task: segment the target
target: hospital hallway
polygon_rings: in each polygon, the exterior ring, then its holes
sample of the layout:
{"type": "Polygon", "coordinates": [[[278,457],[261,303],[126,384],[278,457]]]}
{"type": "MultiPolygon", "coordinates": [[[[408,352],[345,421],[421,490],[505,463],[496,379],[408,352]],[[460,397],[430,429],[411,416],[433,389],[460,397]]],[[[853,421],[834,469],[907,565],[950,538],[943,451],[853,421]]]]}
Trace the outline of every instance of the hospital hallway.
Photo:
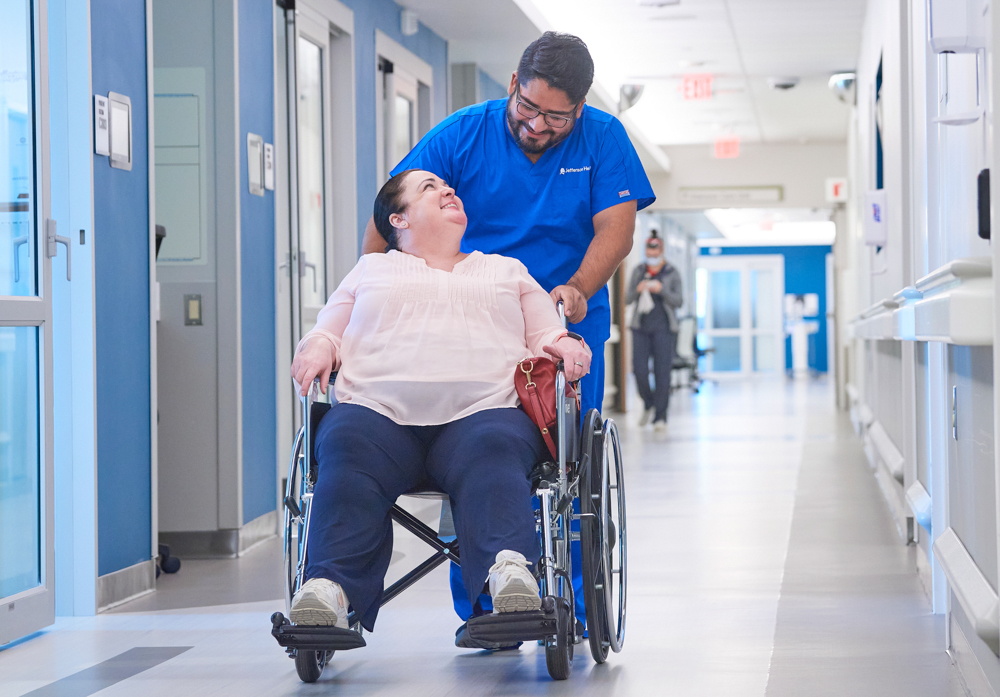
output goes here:
{"type": "MultiPolygon", "coordinates": [[[[59,617],[55,625],[0,650],[0,697],[76,695],[167,697],[192,694],[274,697],[278,695],[661,695],[749,697],[806,695],[957,696],[966,694],[945,647],[945,615],[934,614],[914,568],[914,545],[904,546],[847,415],[836,410],[826,379],[706,382],[699,394],[675,392],[667,433],[637,428],[634,415],[622,418],[628,499],[628,618],[625,650],[596,667],[585,644],[578,645],[570,680],[556,683],[547,676],[543,652],[533,644],[514,652],[478,652],[453,647],[453,633],[459,623],[451,609],[444,566],[385,607],[367,648],[337,653],[317,684],[300,684],[293,664],[270,636],[269,614],[281,608],[280,543],[271,538],[237,560],[186,560],[180,573],[160,577],[156,591],[94,617],[59,617]]],[[[389,580],[427,553],[425,546],[399,531],[389,580]]],[[[430,524],[437,520],[438,502],[411,499],[407,507],[430,524]]]]}

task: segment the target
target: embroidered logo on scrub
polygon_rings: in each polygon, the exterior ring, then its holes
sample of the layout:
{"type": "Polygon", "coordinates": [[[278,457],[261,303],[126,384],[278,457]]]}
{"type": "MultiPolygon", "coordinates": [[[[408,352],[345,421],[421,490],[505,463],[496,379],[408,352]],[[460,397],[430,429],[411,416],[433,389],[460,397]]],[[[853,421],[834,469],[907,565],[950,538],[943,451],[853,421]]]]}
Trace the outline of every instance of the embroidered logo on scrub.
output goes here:
{"type": "Polygon", "coordinates": [[[589,171],[591,170],[591,166],[585,166],[580,168],[560,168],[560,176],[568,173],[577,173],[589,171]]]}
{"type": "Polygon", "coordinates": [[[627,196],[630,195],[630,192],[628,189],[621,191],[618,192],[619,197],[622,198],[627,196]]]}

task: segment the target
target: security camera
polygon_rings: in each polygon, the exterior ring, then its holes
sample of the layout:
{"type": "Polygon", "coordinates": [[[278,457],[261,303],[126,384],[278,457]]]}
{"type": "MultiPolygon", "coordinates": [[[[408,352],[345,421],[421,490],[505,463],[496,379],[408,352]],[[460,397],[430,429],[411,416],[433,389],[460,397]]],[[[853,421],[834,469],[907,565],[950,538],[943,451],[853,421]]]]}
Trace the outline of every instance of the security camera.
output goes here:
{"type": "Polygon", "coordinates": [[[799,78],[792,76],[786,76],[784,77],[774,77],[768,78],[768,84],[771,89],[778,90],[788,90],[794,88],[799,82],[799,78]]]}
{"type": "Polygon", "coordinates": [[[853,72],[845,72],[832,75],[828,84],[829,88],[838,99],[846,104],[853,105],[856,103],[856,74],[853,72]]]}

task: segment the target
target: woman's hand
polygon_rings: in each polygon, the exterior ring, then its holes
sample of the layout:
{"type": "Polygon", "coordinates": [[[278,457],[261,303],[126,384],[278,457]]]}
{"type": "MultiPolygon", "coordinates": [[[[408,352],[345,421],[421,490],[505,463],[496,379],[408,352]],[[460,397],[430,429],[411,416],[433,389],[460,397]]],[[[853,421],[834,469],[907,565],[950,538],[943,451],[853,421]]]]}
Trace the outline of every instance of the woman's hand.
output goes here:
{"type": "Polygon", "coordinates": [[[335,361],[335,351],[331,342],[322,336],[315,335],[308,339],[295,356],[291,368],[291,374],[302,396],[307,395],[316,377],[320,378],[321,392],[326,392],[331,374],[335,361]]]}
{"type": "Polygon", "coordinates": [[[657,294],[661,292],[663,286],[661,282],[655,279],[645,282],[645,289],[650,291],[650,293],[657,294]]]}
{"type": "Polygon", "coordinates": [[[573,381],[580,379],[589,372],[591,360],[590,351],[579,341],[565,335],[552,345],[543,346],[543,350],[556,360],[562,360],[564,364],[564,371],[568,380],[573,381]]]}

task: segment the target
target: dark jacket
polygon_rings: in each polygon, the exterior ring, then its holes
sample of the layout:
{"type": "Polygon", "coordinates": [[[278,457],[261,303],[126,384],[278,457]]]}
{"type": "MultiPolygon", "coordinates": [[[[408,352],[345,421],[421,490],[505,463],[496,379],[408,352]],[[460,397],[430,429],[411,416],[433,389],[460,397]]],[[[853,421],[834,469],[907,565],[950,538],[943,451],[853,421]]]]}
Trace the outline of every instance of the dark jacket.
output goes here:
{"type": "MultiPolygon", "coordinates": [[[[664,264],[656,274],[650,275],[645,264],[641,264],[632,270],[626,290],[626,305],[637,303],[639,296],[637,285],[645,279],[654,279],[662,283],[661,292],[652,295],[655,307],[653,313],[661,310],[666,313],[669,329],[673,332],[678,332],[678,323],[676,317],[676,311],[683,303],[683,292],[681,276],[678,270],[666,260],[664,264]]],[[[638,312],[634,312],[630,325],[631,329],[642,329],[642,318],[638,312]]]]}

